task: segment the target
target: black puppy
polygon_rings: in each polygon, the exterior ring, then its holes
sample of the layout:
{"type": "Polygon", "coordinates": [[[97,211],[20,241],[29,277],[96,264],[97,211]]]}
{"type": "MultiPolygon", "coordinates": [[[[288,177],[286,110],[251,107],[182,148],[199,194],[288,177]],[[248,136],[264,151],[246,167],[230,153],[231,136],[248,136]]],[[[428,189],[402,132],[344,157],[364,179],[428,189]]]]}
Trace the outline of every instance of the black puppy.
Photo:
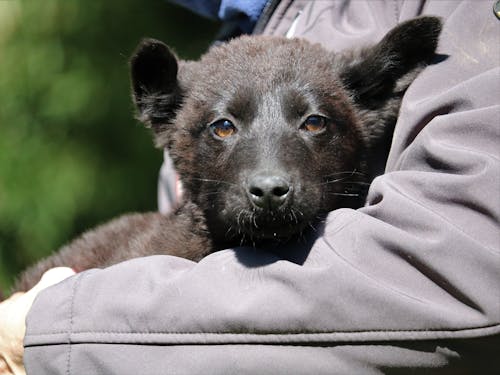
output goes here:
{"type": "Polygon", "coordinates": [[[404,92],[417,75],[433,58],[441,28],[439,18],[421,17],[401,24],[387,34],[381,42],[369,48],[341,53],[328,52],[319,45],[296,39],[246,36],[211,49],[197,62],[180,62],[165,44],[154,40],[144,40],[131,58],[131,74],[134,100],[141,120],[154,130],[157,147],[167,147],[184,186],[184,201],[169,217],[155,213],[124,216],[87,233],[23,273],[15,290],[26,290],[34,285],[46,269],[56,266],[69,266],[78,271],[95,267],[104,267],[130,258],[155,254],[172,254],[197,261],[211,252],[232,246],[245,245],[259,246],[264,243],[294,241],[310,226],[314,226],[326,213],[340,207],[360,207],[365,197],[365,189],[376,173],[375,156],[385,156],[404,92]]]}

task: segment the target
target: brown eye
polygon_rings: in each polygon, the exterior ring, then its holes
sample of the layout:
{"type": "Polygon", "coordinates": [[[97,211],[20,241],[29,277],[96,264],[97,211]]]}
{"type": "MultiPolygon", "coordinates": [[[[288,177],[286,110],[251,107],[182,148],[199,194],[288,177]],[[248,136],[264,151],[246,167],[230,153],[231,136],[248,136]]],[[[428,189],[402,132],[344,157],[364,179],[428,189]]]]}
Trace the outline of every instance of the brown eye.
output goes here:
{"type": "Polygon", "coordinates": [[[224,120],[221,120],[217,121],[210,125],[210,129],[213,134],[219,138],[226,138],[231,136],[236,133],[237,129],[236,128],[232,123],[231,121],[223,119],[224,120]]]}
{"type": "Polygon", "coordinates": [[[307,118],[302,125],[301,128],[302,129],[308,132],[316,133],[322,131],[326,126],[326,118],[321,116],[316,115],[312,115],[307,118]]]}

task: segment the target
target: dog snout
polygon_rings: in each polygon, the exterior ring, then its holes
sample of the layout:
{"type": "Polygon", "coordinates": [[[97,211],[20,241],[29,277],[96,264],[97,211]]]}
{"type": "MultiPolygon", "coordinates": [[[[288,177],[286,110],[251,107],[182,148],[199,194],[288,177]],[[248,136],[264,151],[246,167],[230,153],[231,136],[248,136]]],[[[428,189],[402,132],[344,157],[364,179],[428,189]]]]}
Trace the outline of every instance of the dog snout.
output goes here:
{"type": "Polygon", "coordinates": [[[247,191],[248,194],[252,203],[256,206],[266,210],[275,210],[282,206],[291,194],[292,190],[292,186],[288,179],[279,175],[271,173],[260,173],[253,176],[248,180],[247,191]]]}

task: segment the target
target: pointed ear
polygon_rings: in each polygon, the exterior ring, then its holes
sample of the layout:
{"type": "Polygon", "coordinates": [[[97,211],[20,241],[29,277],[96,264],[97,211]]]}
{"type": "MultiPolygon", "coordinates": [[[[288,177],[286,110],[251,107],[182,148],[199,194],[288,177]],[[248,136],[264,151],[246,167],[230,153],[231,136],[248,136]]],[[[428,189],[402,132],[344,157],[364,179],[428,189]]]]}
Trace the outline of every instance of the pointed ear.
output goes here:
{"type": "Polygon", "coordinates": [[[351,61],[346,64],[340,78],[359,104],[372,106],[374,104],[389,98],[397,92],[404,91],[418,74],[431,60],[434,55],[442,25],[440,19],[436,17],[424,16],[407,21],[395,27],[376,45],[360,52],[358,56],[350,56],[351,61]]]}
{"type": "Polygon", "coordinates": [[[143,39],[130,59],[130,70],[133,99],[139,113],[139,120],[143,122],[147,125],[152,125],[155,129],[155,125],[163,124],[169,120],[173,115],[181,100],[181,94],[177,79],[178,67],[177,59],[175,55],[163,42],[152,39],[143,39]]]}

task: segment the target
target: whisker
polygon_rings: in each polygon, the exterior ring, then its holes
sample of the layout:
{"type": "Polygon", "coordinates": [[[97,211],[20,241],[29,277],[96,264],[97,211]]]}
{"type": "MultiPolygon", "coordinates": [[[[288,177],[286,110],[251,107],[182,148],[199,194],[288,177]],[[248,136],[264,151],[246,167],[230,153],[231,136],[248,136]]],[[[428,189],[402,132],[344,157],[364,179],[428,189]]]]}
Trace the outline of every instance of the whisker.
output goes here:
{"type": "Polygon", "coordinates": [[[256,221],[256,216],[253,211],[251,214],[250,212],[250,219],[253,223],[253,225],[256,229],[260,229],[259,228],[256,221]]]}
{"type": "Polygon", "coordinates": [[[241,215],[245,212],[242,210],[241,209],[237,216],[237,221],[236,219],[237,223],[239,232],[240,232],[242,227],[243,227],[243,222],[241,218],[241,215]]]}
{"type": "Polygon", "coordinates": [[[225,237],[228,238],[231,236],[231,232],[235,231],[234,230],[233,226],[231,224],[225,234],[225,237]]]}
{"type": "Polygon", "coordinates": [[[350,177],[352,176],[347,176],[345,177],[339,178],[332,180],[325,181],[321,183],[317,184],[319,185],[321,185],[325,184],[341,182],[350,177]]]}
{"type": "Polygon", "coordinates": [[[290,214],[291,212],[291,217],[292,215],[294,220],[298,225],[299,221],[298,216],[296,215],[300,215],[302,217],[304,216],[302,212],[300,210],[292,208],[291,206],[290,214]]]}
{"type": "Polygon", "coordinates": [[[344,184],[349,184],[358,185],[369,186],[372,184],[368,182],[356,181],[340,181],[344,184]]]}
{"type": "Polygon", "coordinates": [[[197,181],[206,182],[211,182],[219,184],[236,185],[238,184],[234,183],[228,181],[211,179],[201,178],[199,178],[193,177],[188,179],[197,181]]]}
{"type": "Polygon", "coordinates": [[[330,192],[327,194],[339,196],[356,197],[360,197],[360,194],[354,193],[342,193],[330,192]]]}
{"type": "Polygon", "coordinates": [[[325,181],[315,184],[311,185],[314,186],[320,186],[336,183],[340,182],[344,179],[338,179],[330,181],[325,181]]]}
{"type": "Polygon", "coordinates": [[[322,186],[331,184],[335,184],[354,185],[360,185],[357,187],[367,187],[371,185],[372,184],[364,182],[348,181],[344,181],[340,179],[336,179],[338,180],[326,181],[312,185],[313,186],[322,186]]]}
{"type": "Polygon", "coordinates": [[[345,171],[337,172],[330,174],[325,175],[323,176],[324,178],[329,177],[341,176],[345,175],[354,176],[354,175],[361,176],[368,176],[364,173],[360,172],[359,173],[356,169],[352,171],[345,171]]]}

